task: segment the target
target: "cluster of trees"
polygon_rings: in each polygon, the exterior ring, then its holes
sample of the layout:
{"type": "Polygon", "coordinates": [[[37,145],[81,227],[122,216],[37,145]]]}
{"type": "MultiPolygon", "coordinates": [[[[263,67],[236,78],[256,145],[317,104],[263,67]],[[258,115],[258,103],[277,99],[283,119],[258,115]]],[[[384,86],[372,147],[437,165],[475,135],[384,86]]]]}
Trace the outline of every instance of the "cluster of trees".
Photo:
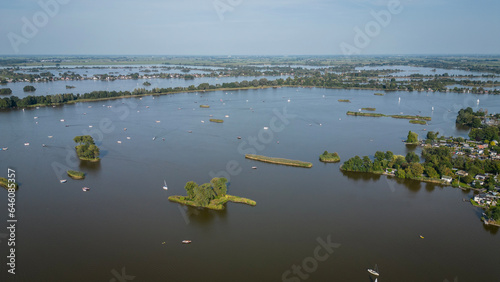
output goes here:
{"type": "Polygon", "coordinates": [[[410,131],[409,131],[406,142],[409,143],[418,143],[418,134],[414,132],[410,131]]]}
{"type": "Polygon", "coordinates": [[[21,99],[16,96],[12,96],[7,98],[0,99],[0,109],[17,108],[27,107],[37,105],[48,105],[66,103],[83,99],[88,99],[88,100],[108,98],[121,97],[126,97],[132,95],[132,93],[128,91],[91,91],[93,92],[82,94],[60,94],[40,96],[32,96],[34,95],[27,96],[21,99]]]}
{"type": "Polygon", "coordinates": [[[99,158],[100,152],[99,148],[95,145],[95,143],[93,139],[90,135],[84,135],[82,136],[76,136],[73,140],[78,144],[75,148],[77,153],[77,155],[80,159],[87,160],[98,160],[99,158]]]}
{"type": "Polygon", "coordinates": [[[210,183],[206,183],[199,185],[193,181],[187,182],[185,186],[185,189],[187,193],[187,199],[193,201],[197,206],[205,207],[209,205],[211,201],[226,196],[227,192],[227,185],[226,187],[227,179],[225,178],[213,178],[210,183]]]}
{"type": "Polygon", "coordinates": [[[466,109],[460,109],[457,116],[456,121],[457,124],[464,125],[475,128],[485,127],[483,126],[486,126],[482,124],[482,119],[480,118],[486,116],[487,112],[481,109],[475,113],[471,107],[467,107],[466,109]]]}
{"type": "MultiPolygon", "coordinates": [[[[385,152],[378,151],[375,153],[373,161],[367,156],[362,157],[356,156],[348,160],[342,165],[341,169],[347,171],[371,172],[380,173],[393,170],[395,175],[400,178],[422,179],[422,177],[426,177],[434,179],[439,179],[443,176],[449,176],[453,178],[457,178],[452,168],[465,170],[470,175],[460,178],[461,183],[469,184],[474,181],[474,175],[488,173],[495,174],[500,173],[500,161],[487,159],[483,160],[477,159],[470,159],[463,156],[452,157],[452,152],[450,148],[446,147],[433,147],[431,148],[425,148],[422,153],[423,163],[420,163],[420,158],[415,152],[408,152],[406,156],[395,155],[390,151],[385,152]]],[[[492,176],[486,180],[485,186],[489,189],[494,189],[496,182],[492,176]]],[[[479,187],[478,181],[475,185],[479,187]]]]}
{"type": "Polygon", "coordinates": [[[8,95],[12,94],[12,90],[9,88],[1,88],[0,91],[0,95],[8,95]]]}
{"type": "Polygon", "coordinates": [[[34,86],[28,85],[24,87],[23,90],[25,92],[32,92],[36,91],[36,88],[34,86]]]}
{"type": "Polygon", "coordinates": [[[406,156],[395,155],[390,151],[385,152],[377,151],[374,156],[373,162],[367,155],[362,158],[358,156],[353,157],[344,163],[341,168],[343,170],[349,171],[372,172],[381,173],[386,170],[390,171],[394,170],[397,177],[402,178],[421,178],[424,168],[419,162],[421,158],[413,152],[409,152],[406,156]]]}
{"type": "Polygon", "coordinates": [[[489,208],[486,212],[486,216],[490,219],[497,221],[497,222],[500,221],[500,205],[497,204],[496,206],[489,208]]]}
{"type": "Polygon", "coordinates": [[[483,141],[489,140],[487,141],[499,140],[499,131],[500,131],[498,126],[492,126],[487,126],[483,128],[472,128],[469,133],[470,140],[483,141]]]}

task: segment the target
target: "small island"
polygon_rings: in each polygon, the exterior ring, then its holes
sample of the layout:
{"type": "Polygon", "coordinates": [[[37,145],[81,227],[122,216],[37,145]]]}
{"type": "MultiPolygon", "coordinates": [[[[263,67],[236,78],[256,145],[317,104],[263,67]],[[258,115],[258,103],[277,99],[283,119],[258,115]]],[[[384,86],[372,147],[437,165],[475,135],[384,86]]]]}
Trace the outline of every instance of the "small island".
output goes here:
{"type": "Polygon", "coordinates": [[[1,88],[0,91],[0,95],[8,95],[12,94],[12,90],[9,88],[1,88]]]}
{"type": "Polygon", "coordinates": [[[201,105],[198,107],[203,108],[210,108],[210,106],[208,105],[201,105]]]}
{"type": "Polygon", "coordinates": [[[357,112],[349,111],[345,114],[355,116],[376,117],[385,117],[386,115],[379,113],[369,113],[357,112]]]}
{"type": "Polygon", "coordinates": [[[339,99],[338,102],[345,102],[350,103],[351,101],[347,99],[339,99]]]}
{"type": "Polygon", "coordinates": [[[409,132],[407,138],[408,139],[404,142],[408,145],[415,145],[419,143],[418,138],[418,134],[414,132],[410,131],[409,132]]]}
{"type": "MultiPolygon", "coordinates": [[[[355,116],[374,117],[389,117],[401,119],[421,120],[429,121],[432,119],[431,117],[414,115],[387,115],[379,113],[369,113],[357,112],[349,111],[345,114],[355,116]]],[[[362,108],[365,109],[365,110],[370,108],[362,108]]]]}
{"type": "Polygon", "coordinates": [[[85,173],[83,172],[71,170],[68,170],[67,173],[67,175],[73,179],[79,180],[80,179],[84,179],[85,177],[85,173]]]}
{"type": "Polygon", "coordinates": [[[208,121],[218,123],[222,123],[225,121],[221,119],[211,119],[208,121]]]}
{"type": "Polygon", "coordinates": [[[414,124],[426,125],[427,124],[426,121],[420,120],[410,120],[409,123],[414,124]]]}
{"type": "Polygon", "coordinates": [[[145,86],[151,86],[151,83],[147,81],[146,81],[142,84],[145,86]]]}
{"type": "Polygon", "coordinates": [[[32,92],[36,91],[36,88],[35,87],[31,85],[26,85],[28,86],[24,86],[23,91],[26,92],[32,92]]]}
{"type": "MultiPolygon", "coordinates": [[[[1,177],[0,178],[0,186],[1,186],[8,190],[9,188],[9,184],[13,184],[8,182],[8,179],[1,177]]],[[[13,188],[17,191],[19,187],[19,185],[17,183],[14,183],[15,187],[13,188]]]]}
{"type": "Polygon", "coordinates": [[[76,87],[71,85],[66,85],[66,89],[72,89],[76,87]]]}
{"type": "Polygon", "coordinates": [[[251,154],[247,154],[246,153],[245,158],[258,161],[276,164],[280,164],[283,165],[301,167],[308,168],[312,167],[312,163],[295,160],[291,160],[282,158],[269,157],[258,155],[251,154]]]}
{"type": "Polygon", "coordinates": [[[374,93],[374,95],[380,96],[384,96],[386,94],[380,93],[374,93]]]}
{"type": "Polygon", "coordinates": [[[376,108],[370,107],[366,107],[368,108],[362,108],[362,110],[369,111],[376,111],[376,108]]]}
{"type": "Polygon", "coordinates": [[[227,193],[227,178],[213,178],[210,182],[199,185],[192,181],[186,183],[185,188],[188,196],[172,196],[168,197],[169,201],[195,207],[206,208],[214,210],[223,210],[227,202],[241,203],[253,206],[257,205],[255,201],[241,197],[229,195],[227,193]]]}
{"type": "Polygon", "coordinates": [[[85,135],[83,136],[76,136],[74,139],[75,142],[79,144],[75,147],[77,155],[78,156],[80,160],[84,160],[89,161],[96,162],[100,160],[99,156],[100,152],[99,148],[95,145],[93,138],[89,135],[85,135]]]}
{"type": "Polygon", "coordinates": [[[340,158],[337,152],[331,153],[327,152],[329,151],[324,151],[324,153],[319,157],[320,161],[328,163],[331,163],[340,162],[340,158]]]}

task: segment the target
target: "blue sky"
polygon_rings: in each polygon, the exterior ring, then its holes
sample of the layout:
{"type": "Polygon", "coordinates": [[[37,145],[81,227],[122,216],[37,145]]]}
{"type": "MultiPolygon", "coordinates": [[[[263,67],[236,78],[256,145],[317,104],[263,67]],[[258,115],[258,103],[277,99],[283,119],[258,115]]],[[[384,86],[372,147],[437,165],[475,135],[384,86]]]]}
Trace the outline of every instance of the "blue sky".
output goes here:
{"type": "Polygon", "coordinates": [[[181,1],[161,0],[85,0],[18,0],[14,1],[2,1],[0,12],[0,54],[46,54],[185,55],[341,55],[350,52],[359,54],[499,54],[500,46],[500,2],[492,0],[353,0],[349,1],[301,0],[188,0],[181,1]],[[373,13],[389,14],[391,18],[386,24],[375,19],[373,13]],[[399,3],[397,14],[388,8],[388,3],[399,3]],[[38,2],[47,3],[49,10],[42,8],[38,2]]]}

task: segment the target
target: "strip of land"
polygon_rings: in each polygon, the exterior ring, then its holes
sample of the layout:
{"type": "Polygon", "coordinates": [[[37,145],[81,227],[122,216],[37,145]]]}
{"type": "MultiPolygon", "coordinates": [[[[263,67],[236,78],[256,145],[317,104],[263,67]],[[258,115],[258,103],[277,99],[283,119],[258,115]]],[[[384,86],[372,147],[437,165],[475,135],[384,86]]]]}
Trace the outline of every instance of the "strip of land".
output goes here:
{"type": "Polygon", "coordinates": [[[278,164],[290,166],[303,167],[308,168],[312,167],[312,163],[308,162],[305,162],[297,160],[293,160],[282,158],[269,157],[265,156],[251,154],[247,154],[246,153],[245,158],[258,161],[276,164],[278,164]]]}

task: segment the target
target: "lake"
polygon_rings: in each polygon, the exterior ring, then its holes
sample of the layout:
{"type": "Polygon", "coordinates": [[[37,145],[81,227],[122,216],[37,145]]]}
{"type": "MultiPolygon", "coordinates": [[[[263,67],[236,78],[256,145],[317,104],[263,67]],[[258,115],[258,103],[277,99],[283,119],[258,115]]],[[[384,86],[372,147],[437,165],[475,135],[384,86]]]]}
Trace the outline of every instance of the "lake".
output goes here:
{"type": "MultiPolygon", "coordinates": [[[[373,96],[374,91],[306,88],[269,89],[191,93],[84,103],[54,107],[0,112],[0,147],[8,147],[8,151],[0,151],[0,176],[6,177],[8,167],[15,169],[20,188],[16,194],[17,215],[16,242],[16,281],[119,281],[118,275],[135,276],[134,281],[303,281],[372,281],[366,269],[378,265],[382,281],[497,281],[500,274],[500,244],[498,228],[485,227],[480,219],[482,211],[465,202],[473,194],[449,187],[359,173],[341,173],[338,164],[324,164],[317,159],[323,151],[338,152],[343,161],[356,155],[373,155],[378,149],[405,155],[410,149],[402,143],[411,129],[424,138],[427,131],[434,130],[446,135],[467,136],[468,131],[455,128],[456,113],[463,107],[487,108],[490,113],[500,112],[500,99],[489,95],[415,92],[388,92],[383,96],[373,96]],[[207,182],[214,176],[229,176],[228,193],[256,200],[257,206],[228,203],[225,211],[210,211],[184,207],[168,201],[169,195],[185,195],[184,184],[192,180],[199,184],[207,182]],[[73,137],[91,133],[101,149],[101,163],[80,162],[75,157],[73,137]],[[355,111],[363,107],[375,107],[379,113],[432,116],[428,125],[413,125],[403,119],[346,116],[347,110],[355,111]],[[309,169],[261,163],[245,159],[243,154],[253,152],[264,155],[313,162],[313,167],[309,169]],[[87,174],[85,180],[72,180],[64,174],[67,169],[81,170],[87,174]],[[210,115],[225,120],[222,124],[208,122],[210,115]],[[184,239],[193,240],[191,245],[180,244],[184,239]],[[339,103],[337,99],[350,99],[352,103],[339,103]],[[168,185],[168,192],[162,189],[164,179],[168,185]],[[301,274],[293,272],[297,265],[301,267],[301,274]],[[200,104],[209,104],[209,109],[199,108],[200,104]],[[87,192],[82,192],[83,185],[92,188],[87,192]],[[59,182],[62,177],[69,180],[64,185],[59,182]]],[[[7,221],[7,192],[1,188],[0,220],[7,221]]],[[[0,262],[5,266],[8,253],[5,237],[0,237],[0,262]]],[[[1,275],[2,281],[15,281],[4,270],[1,275]]],[[[126,81],[107,82],[112,90],[126,81]]]]}

